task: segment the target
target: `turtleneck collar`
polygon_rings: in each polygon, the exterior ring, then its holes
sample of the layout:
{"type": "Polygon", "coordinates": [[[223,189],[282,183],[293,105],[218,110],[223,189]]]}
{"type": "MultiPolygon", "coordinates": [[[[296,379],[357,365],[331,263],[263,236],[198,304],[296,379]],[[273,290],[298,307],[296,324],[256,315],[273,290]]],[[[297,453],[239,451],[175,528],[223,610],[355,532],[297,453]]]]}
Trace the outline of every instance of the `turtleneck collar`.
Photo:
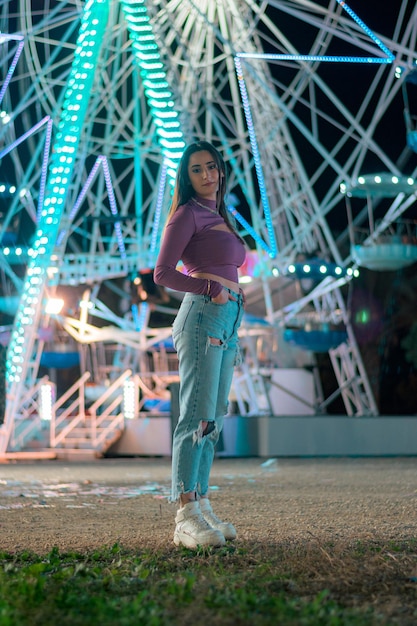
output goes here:
{"type": "Polygon", "coordinates": [[[216,200],[206,199],[208,198],[203,198],[196,194],[193,198],[199,206],[204,205],[202,206],[212,211],[218,212],[217,204],[216,200]]]}

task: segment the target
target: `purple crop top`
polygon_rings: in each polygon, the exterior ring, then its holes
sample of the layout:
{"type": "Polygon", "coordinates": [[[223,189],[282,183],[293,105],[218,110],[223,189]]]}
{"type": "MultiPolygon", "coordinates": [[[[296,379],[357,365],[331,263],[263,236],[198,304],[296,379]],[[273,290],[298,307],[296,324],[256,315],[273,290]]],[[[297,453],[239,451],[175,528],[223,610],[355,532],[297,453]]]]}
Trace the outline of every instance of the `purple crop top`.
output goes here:
{"type": "MultiPolygon", "coordinates": [[[[243,263],[245,259],[245,251],[244,244],[232,231],[218,230],[216,226],[225,223],[222,217],[198,205],[192,198],[186,204],[179,206],[171,218],[166,227],[163,240],[154,271],[154,277],[155,283],[180,291],[205,295],[208,291],[208,280],[204,278],[193,278],[190,274],[203,272],[213,274],[234,282],[238,282],[238,269],[243,263]],[[181,259],[184,265],[187,275],[176,269],[177,265],[181,259]]],[[[210,284],[210,296],[215,297],[221,293],[222,284],[211,279],[210,284]]],[[[201,203],[215,210],[217,202],[198,198],[201,203]]]]}

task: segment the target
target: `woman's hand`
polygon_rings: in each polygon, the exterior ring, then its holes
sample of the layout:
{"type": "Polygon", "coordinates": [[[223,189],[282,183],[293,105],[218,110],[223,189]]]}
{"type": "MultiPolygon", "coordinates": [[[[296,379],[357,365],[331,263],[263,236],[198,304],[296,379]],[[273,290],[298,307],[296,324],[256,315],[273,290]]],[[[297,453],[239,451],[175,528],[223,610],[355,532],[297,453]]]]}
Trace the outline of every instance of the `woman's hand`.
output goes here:
{"type": "Polygon", "coordinates": [[[235,300],[235,299],[227,290],[223,288],[219,295],[216,296],[211,298],[212,302],[216,303],[217,304],[225,304],[227,303],[229,299],[231,299],[235,300]]]}

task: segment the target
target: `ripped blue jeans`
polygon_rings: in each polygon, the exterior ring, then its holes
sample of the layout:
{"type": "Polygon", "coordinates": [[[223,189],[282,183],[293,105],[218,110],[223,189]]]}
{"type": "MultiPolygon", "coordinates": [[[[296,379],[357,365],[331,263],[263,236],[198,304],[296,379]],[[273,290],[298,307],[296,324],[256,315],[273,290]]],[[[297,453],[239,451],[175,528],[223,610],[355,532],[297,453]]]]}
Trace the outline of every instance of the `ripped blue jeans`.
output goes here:
{"type": "Polygon", "coordinates": [[[172,454],[172,483],[171,502],[177,502],[181,494],[195,491],[200,495],[206,495],[209,487],[209,478],[216,446],[228,408],[228,398],[232,381],[234,368],[239,358],[238,330],[243,314],[243,304],[242,295],[230,291],[237,301],[230,300],[225,304],[215,304],[208,296],[186,293],[173,325],[173,338],[179,361],[180,391],[179,401],[180,413],[173,437],[172,454]],[[204,430],[201,422],[209,422],[204,430]]]}

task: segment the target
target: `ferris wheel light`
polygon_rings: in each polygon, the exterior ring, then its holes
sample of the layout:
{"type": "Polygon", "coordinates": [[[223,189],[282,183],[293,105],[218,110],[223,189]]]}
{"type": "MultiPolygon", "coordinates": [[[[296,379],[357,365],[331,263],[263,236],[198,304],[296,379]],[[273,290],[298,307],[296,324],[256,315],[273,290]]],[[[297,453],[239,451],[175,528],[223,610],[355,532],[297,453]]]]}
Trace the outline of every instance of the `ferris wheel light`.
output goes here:
{"type": "Polygon", "coordinates": [[[170,98],[172,97],[172,93],[168,90],[162,91],[162,88],[160,91],[154,88],[150,88],[145,90],[146,95],[151,99],[150,102],[153,99],[157,99],[170,98]]]}
{"type": "Polygon", "coordinates": [[[283,273],[299,279],[303,279],[307,277],[312,280],[320,282],[326,276],[335,277],[339,278],[343,276],[349,276],[352,274],[345,268],[332,262],[327,262],[319,258],[313,258],[307,263],[293,263],[289,265],[283,273]]]}
{"type": "Polygon", "coordinates": [[[347,186],[347,196],[352,197],[394,197],[401,193],[410,194],[410,187],[415,188],[416,184],[414,177],[401,176],[386,172],[375,174],[369,174],[365,176],[359,176],[357,179],[347,186]]]}
{"type": "MultiPolygon", "coordinates": [[[[197,115],[195,127],[187,126],[187,136],[190,137],[193,132],[198,132],[198,129],[207,129],[208,138],[212,137],[217,142],[224,142],[224,146],[226,153],[226,158],[230,159],[233,169],[234,167],[233,174],[237,174],[237,176],[232,182],[236,180],[238,184],[241,184],[242,194],[248,202],[251,218],[258,229],[266,241],[268,241],[265,235],[269,233],[269,228],[267,223],[264,219],[264,215],[258,202],[251,202],[252,198],[259,200],[259,194],[257,189],[255,194],[250,187],[250,182],[247,190],[244,187],[246,180],[253,182],[253,173],[251,168],[250,174],[247,174],[248,167],[253,168],[254,161],[252,158],[252,154],[249,154],[247,163],[241,162],[240,159],[240,154],[236,149],[237,140],[229,147],[227,147],[227,137],[229,130],[231,135],[233,134],[236,122],[236,126],[240,131],[245,125],[245,123],[241,124],[237,123],[241,121],[239,117],[239,105],[233,98],[235,97],[233,92],[231,92],[231,96],[229,96],[227,81],[228,77],[233,78],[226,73],[230,71],[230,66],[222,65],[224,59],[219,59],[219,48],[221,51],[221,46],[216,39],[217,36],[216,29],[212,28],[216,18],[215,7],[212,12],[210,3],[207,3],[208,11],[204,21],[204,11],[205,7],[198,3],[196,3],[196,13],[193,10],[189,18],[186,13],[183,17],[183,22],[178,22],[184,25],[184,35],[190,34],[189,43],[190,41],[190,47],[187,46],[188,40],[187,36],[184,43],[184,37],[180,38],[179,26],[178,28],[177,23],[172,17],[172,23],[170,14],[167,16],[159,12],[155,8],[151,8],[152,3],[141,3],[140,0],[131,0],[130,2],[126,1],[125,3],[129,10],[136,9],[137,5],[142,4],[148,5],[152,21],[158,24],[158,28],[157,32],[159,37],[164,41],[164,34],[169,33],[163,44],[165,52],[166,51],[172,50],[172,61],[173,69],[172,76],[182,75],[188,82],[184,82],[185,88],[181,90],[181,84],[175,85],[175,89],[179,91],[184,98],[184,107],[189,103],[196,102],[200,95],[194,93],[192,81],[193,71],[195,79],[201,73],[204,81],[207,81],[207,85],[202,86],[207,89],[206,93],[201,92],[201,103],[208,102],[208,111],[201,112],[198,116],[197,115]],[[195,60],[199,50],[198,40],[195,48],[196,56],[194,56],[194,49],[193,44],[195,40],[191,37],[195,34],[191,30],[193,24],[193,18],[195,21],[195,28],[197,32],[197,38],[201,32],[201,44],[204,45],[204,54],[208,55],[201,61],[209,61],[206,65],[202,66],[198,60],[194,67],[190,61],[195,60]],[[219,110],[222,106],[223,108],[222,112],[228,110],[232,112],[229,117],[225,116],[223,120],[219,116],[219,120],[215,119],[212,111],[210,111],[211,107],[217,107],[219,104],[219,110]],[[214,83],[220,76],[221,82],[224,86],[221,92],[214,83]],[[188,60],[192,70],[180,66],[184,60],[188,60]],[[216,96],[225,94],[227,102],[223,102],[223,99],[217,103],[216,96]],[[208,35],[206,34],[205,27],[209,27],[211,30],[208,35]],[[208,71],[209,73],[208,78],[205,72],[205,67],[210,68],[208,71]],[[213,61],[214,70],[211,73],[211,62],[213,61]],[[203,117],[204,113],[207,117],[206,123],[204,123],[203,117]],[[210,44],[214,41],[213,50],[210,49],[210,44]],[[162,19],[160,25],[158,23],[160,14],[162,19]],[[232,119],[234,113],[236,117],[236,120],[232,119]],[[208,119],[210,114],[212,114],[212,119],[208,119]],[[219,72],[225,67],[226,71],[219,72]],[[170,28],[171,30],[167,32],[166,28],[170,28]],[[191,57],[186,54],[190,52],[191,57]],[[207,36],[207,41],[203,38],[207,36]],[[191,31],[188,32],[188,27],[191,31]],[[210,36],[212,33],[212,39],[210,36]],[[170,37],[172,34],[172,40],[170,37]],[[178,68],[178,74],[176,71],[178,68]],[[210,97],[212,94],[212,100],[210,97]],[[222,137],[222,131],[224,134],[222,137]],[[239,174],[241,177],[239,180],[239,174]]],[[[155,157],[157,156],[158,160],[158,164],[160,167],[160,162],[161,150],[158,150],[159,155],[156,155],[155,140],[159,140],[153,128],[149,133],[148,130],[149,119],[151,116],[148,106],[147,111],[150,115],[147,115],[145,120],[142,120],[142,115],[145,111],[143,103],[139,103],[139,98],[135,103],[131,102],[128,106],[123,109],[118,109],[117,104],[119,104],[119,94],[120,96],[120,103],[125,102],[130,99],[132,93],[139,95],[135,90],[136,85],[135,82],[139,74],[135,69],[131,69],[124,74],[123,70],[127,68],[130,60],[128,50],[126,50],[124,34],[125,36],[125,30],[124,25],[119,23],[115,24],[114,40],[113,37],[113,32],[110,27],[114,25],[109,23],[106,36],[106,42],[112,40],[107,50],[103,50],[103,65],[108,62],[112,62],[112,65],[105,69],[109,71],[105,75],[107,79],[108,75],[109,82],[105,79],[103,87],[103,101],[100,105],[98,113],[99,117],[98,122],[94,121],[94,115],[95,111],[92,111],[93,115],[87,123],[88,125],[88,130],[92,130],[92,137],[97,139],[97,141],[94,145],[94,150],[93,155],[97,155],[97,151],[99,148],[99,141],[105,137],[99,137],[100,130],[103,130],[102,135],[107,135],[112,141],[114,137],[114,153],[117,154],[117,158],[130,158],[131,154],[135,154],[136,158],[135,168],[139,168],[143,163],[147,163],[148,154],[147,151],[150,143],[151,144],[150,153],[151,166],[152,171],[149,180],[155,175],[157,170],[155,157]],[[123,140],[118,139],[116,125],[114,126],[115,130],[114,135],[112,129],[110,116],[114,113],[113,108],[113,106],[106,106],[109,97],[116,105],[114,108],[116,112],[121,114],[119,119],[119,115],[117,115],[117,120],[123,121],[127,119],[130,124],[124,125],[123,132],[119,133],[123,140]],[[122,57],[120,64],[115,59],[119,45],[122,57]],[[126,80],[127,86],[123,94],[124,86],[122,82],[122,81],[126,80]],[[133,132],[136,128],[138,124],[141,130],[137,133],[133,132]],[[134,139],[135,143],[130,143],[130,138],[134,139]],[[127,115],[123,120],[122,118],[122,113],[127,115]],[[111,129],[106,133],[104,129],[106,128],[111,129]],[[110,121],[107,127],[105,124],[106,121],[110,121]],[[134,113],[137,113],[137,117],[134,119],[134,113]],[[141,121],[145,121],[142,126],[141,121]]],[[[262,68],[262,61],[258,66],[254,63],[255,69],[260,70],[256,79],[252,75],[252,80],[248,80],[248,88],[254,89],[256,86],[256,81],[259,80],[259,86],[265,79],[265,89],[275,86],[277,87],[277,97],[275,101],[272,96],[271,100],[262,98],[261,88],[259,89],[259,93],[257,93],[257,100],[256,105],[258,109],[254,107],[253,112],[255,121],[262,120],[269,122],[268,118],[269,114],[273,117],[272,124],[266,124],[264,128],[261,129],[264,134],[258,136],[259,145],[262,150],[264,148],[263,141],[264,136],[267,140],[275,143],[270,153],[276,157],[279,168],[279,178],[276,182],[276,186],[280,188],[274,193],[269,194],[269,200],[272,205],[274,224],[274,232],[277,231],[279,235],[284,234],[288,237],[282,236],[276,240],[283,244],[283,249],[291,240],[297,238],[297,249],[301,236],[306,238],[306,243],[309,250],[317,249],[312,245],[318,243],[320,247],[324,247],[319,237],[315,238],[316,230],[311,229],[311,240],[308,241],[310,224],[308,220],[304,221],[303,219],[304,210],[307,209],[304,214],[309,215],[307,203],[303,205],[304,199],[309,200],[308,196],[310,189],[306,184],[302,189],[305,194],[301,199],[298,195],[299,191],[297,187],[297,173],[294,174],[294,184],[285,185],[285,176],[290,174],[290,169],[286,170],[286,162],[284,158],[280,159],[281,144],[274,140],[285,139],[285,134],[280,135],[280,127],[282,124],[279,110],[275,110],[276,114],[275,116],[273,113],[275,105],[279,109],[281,86],[278,79],[274,83],[274,79],[268,84],[268,73],[267,71],[263,77],[262,68]],[[286,231],[283,227],[280,233],[281,223],[281,215],[283,223],[286,216],[285,213],[290,202],[293,203],[294,209],[293,213],[296,217],[294,219],[294,224],[298,227],[301,223],[301,226],[297,232],[291,223],[290,218],[293,214],[288,211],[289,220],[290,222],[289,227],[285,223],[286,231]],[[300,207],[299,213],[298,215],[297,208],[300,207]],[[260,115],[257,119],[256,115],[260,115]]],[[[136,216],[138,216],[138,209],[144,208],[146,215],[145,219],[149,222],[148,213],[148,204],[142,204],[142,195],[141,197],[142,190],[146,195],[148,187],[146,183],[145,191],[141,189],[140,176],[138,176],[138,182],[135,189],[133,185],[128,189],[132,189],[132,197],[135,192],[135,201],[139,196],[139,199],[134,207],[133,202],[128,205],[127,200],[124,208],[128,209],[130,217],[136,208],[136,216]]],[[[150,32],[151,27],[148,23],[146,12],[146,6],[141,6],[138,13],[140,9],[140,15],[133,17],[131,29],[133,30],[139,22],[141,26],[143,23],[146,29],[146,35],[144,28],[141,33],[142,38],[153,36],[150,32]]],[[[254,22],[253,31],[254,39],[252,43],[252,32],[249,30],[249,36],[243,37],[247,34],[243,29],[241,40],[238,33],[237,47],[241,41],[247,41],[252,45],[258,41],[256,37],[259,26],[265,26],[261,21],[262,17],[255,11],[257,21],[254,22]],[[258,21],[261,23],[258,25],[258,21]]],[[[263,161],[266,163],[265,170],[265,174],[267,177],[267,185],[261,180],[260,187],[262,193],[268,193],[272,188],[275,192],[275,185],[271,183],[271,172],[275,174],[275,163],[263,161]]],[[[74,45],[73,31],[71,28],[71,37],[68,42],[64,40],[56,42],[63,47],[59,48],[66,54],[73,51],[74,45]]],[[[41,69],[46,71],[40,76],[40,80],[46,79],[50,67],[54,68],[55,66],[43,60],[48,57],[39,52],[39,56],[41,60],[41,65],[44,61],[44,68],[41,69]]],[[[332,171],[349,171],[350,167],[344,167],[343,159],[345,158],[343,153],[339,155],[334,152],[332,155],[336,164],[338,160],[341,167],[332,171]]],[[[49,73],[53,82],[56,81],[56,84],[62,84],[62,80],[65,79],[65,75],[58,71],[53,71],[49,73]]],[[[101,192],[100,186],[101,180],[92,191],[92,195],[99,205],[100,200],[99,195],[101,192]],[[93,193],[97,190],[97,194],[93,193]]],[[[242,138],[241,145],[245,149],[250,148],[248,145],[248,136],[246,130],[239,138],[239,142],[242,138]]],[[[76,190],[75,187],[82,179],[81,173],[84,174],[84,170],[79,169],[80,174],[74,182],[74,193],[71,192],[69,200],[73,199],[76,190]]],[[[342,18],[341,30],[344,30],[344,38],[347,39],[350,33],[350,28],[345,26],[345,19],[342,18]]],[[[146,248],[149,240],[148,237],[149,232],[146,227],[145,231],[144,248],[143,247],[145,256],[147,252],[146,248]]],[[[139,235],[140,243],[138,245],[136,240],[132,237],[128,242],[133,241],[132,248],[136,249],[136,245],[140,249],[142,233],[140,231],[139,235]]],[[[47,41],[47,37],[45,37],[45,49],[48,50],[48,45],[51,52],[53,51],[53,46],[55,42],[47,41]]],[[[55,199],[52,206],[57,209],[58,214],[60,206],[56,206],[61,203],[61,198],[55,199]]],[[[331,22],[332,26],[332,35],[335,28],[335,35],[339,27],[340,26],[334,26],[335,22],[325,19],[324,22],[331,22]]],[[[361,138],[355,133],[349,134],[349,140],[353,138],[358,141],[361,138]]],[[[323,37],[315,40],[316,41],[323,41],[323,48],[327,45],[328,39],[323,37]]],[[[154,194],[152,197],[149,213],[150,216],[154,206],[153,200],[154,198],[154,194]]],[[[175,174],[175,163],[172,162],[173,167],[169,169],[170,174],[175,174]]],[[[310,21],[318,23],[323,15],[323,11],[322,14],[315,19],[310,21]]],[[[63,38],[69,30],[69,28],[66,32],[64,27],[60,28],[60,34],[62,30],[63,38]]],[[[325,153],[329,154],[330,147],[326,146],[323,146],[325,153]]],[[[371,47],[367,41],[365,49],[370,50],[370,54],[372,54],[371,47]]],[[[99,98],[97,92],[93,92],[93,98],[97,101],[99,98]]],[[[282,155],[284,155],[284,151],[287,147],[283,141],[282,143],[282,155]]],[[[45,216],[46,223],[49,224],[53,218],[45,216]]],[[[92,0],[89,4],[91,8],[97,3],[96,0],[92,0]]],[[[294,117],[297,122],[299,117],[302,121],[302,116],[298,116],[297,110],[294,117]]],[[[321,197],[319,202],[316,210],[321,211],[321,197]]],[[[361,37],[354,37],[354,42],[356,45],[361,37]]],[[[257,128],[253,125],[248,125],[252,132],[257,128]]],[[[91,20],[95,25],[99,26],[99,20],[91,20]]],[[[323,215],[319,216],[325,221],[327,216],[323,211],[323,215]]],[[[167,128],[166,124],[160,127],[165,131],[167,128]]],[[[320,143],[319,133],[317,133],[317,143],[320,143]]],[[[271,149],[269,144],[265,144],[265,149],[271,149]]],[[[148,186],[153,190],[155,189],[155,185],[153,184],[148,186]]],[[[119,17],[118,11],[112,11],[112,15],[116,14],[119,17]]],[[[289,161],[291,157],[291,150],[290,149],[288,153],[289,161]]],[[[343,11],[338,11],[338,16],[343,15],[343,11]]],[[[165,133],[161,135],[164,139],[168,137],[165,133]]],[[[120,188],[125,189],[128,187],[122,184],[120,188]]],[[[122,0],[121,0],[119,5],[120,11],[122,7],[122,0]]],[[[335,57],[336,59],[340,58],[344,61],[346,57],[335,57]]],[[[328,7],[333,12],[334,5],[328,7]]],[[[125,163],[122,160],[122,166],[120,169],[124,168],[125,163]]],[[[62,106],[62,100],[59,99],[59,106],[62,106]]],[[[83,234],[81,226],[80,228],[80,237],[83,234]]],[[[111,7],[113,3],[107,0],[107,2],[111,7]]],[[[221,33],[220,23],[218,30],[220,35],[221,33]]],[[[284,96],[283,101],[285,107],[286,98],[284,96]]],[[[86,143],[86,152],[90,145],[86,143]]],[[[182,11],[175,12],[181,16],[182,11]]],[[[329,233],[329,238],[330,240],[333,233],[329,233]]],[[[105,146],[112,148],[112,147],[109,143],[105,146]]],[[[344,4],[340,4],[339,9],[344,6],[344,4]]],[[[334,188],[332,188],[330,193],[334,193],[334,188]]],[[[107,205],[107,199],[104,193],[105,201],[107,205]]],[[[281,40],[278,44],[283,47],[281,40]]],[[[201,111],[201,108],[197,109],[197,103],[196,105],[196,110],[201,111]]],[[[106,228],[106,234],[110,229],[111,228],[106,228]]],[[[308,124],[305,124],[304,128],[308,128],[308,124]]],[[[217,3],[217,4],[220,9],[221,3],[217,3]]],[[[140,94],[143,95],[143,90],[140,90],[140,94]]],[[[326,244],[326,253],[329,249],[326,244]]],[[[275,33],[279,30],[277,25],[275,33]]],[[[354,35],[357,30],[358,29],[354,28],[354,35]]],[[[77,220],[79,225],[82,220],[77,220]]],[[[336,47],[332,44],[332,50],[336,47]]],[[[87,247],[87,245],[83,245],[83,249],[87,247]]],[[[91,160],[91,153],[88,159],[91,160]]],[[[60,184],[62,181],[55,181],[60,184]]],[[[221,14],[219,10],[219,15],[221,19],[221,14]]],[[[318,110],[320,106],[320,102],[319,100],[318,110]]],[[[154,122],[157,118],[160,121],[155,115],[154,122]]],[[[122,124],[119,124],[120,128],[122,128],[122,124]]],[[[287,138],[291,138],[290,133],[287,138]]],[[[288,148],[291,147],[289,141],[288,148]]],[[[126,195],[130,201],[130,196],[126,195]]],[[[107,211],[107,206],[103,208],[107,211]]],[[[235,84],[230,85],[234,88],[235,84]]],[[[224,56],[227,56],[227,50],[224,56]]],[[[363,107],[367,106],[365,102],[363,107]]],[[[175,130],[178,130],[178,124],[175,130]]],[[[135,179],[132,176],[130,180],[135,179]]],[[[92,209],[94,209],[95,205],[94,203],[92,209]]],[[[78,158],[82,157],[81,153],[78,158]]],[[[245,27],[247,24],[245,19],[245,21],[245,27]]],[[[271,39],[269,43],[273,43],[271,39]]],[[[295,63],[292,68],[294,70],[295,63]]],[[[123,182],[121,178],[119,182],[123,182]]],[[[312,187],[310,191],[314,191],[312,187]]],[[[78,233],[76,233],[76,237],[78,237],[78,233]]],[[[169,58],[169,53],[166,57],[169,58]]],[[[58,94],[58,89],[55,90],[58,94]]],[[[355,116],[355,111],[352,115],[355,116]]],[[[117,167],[114,168],[117,172],[117,167]]],[[[24,181],[28,180],[29,176],[24,181]]],[[[180,3],[177,4],[181,7],[180,3]]],[[[71,184],[71,178],[69,180],[71,184]]],[[[72,107],[70,110],[73,111],[72,107]]],[[[375,103],[373,99],[373,104],[375,103]]]]}
{"type": "Polygon", "coordinates": [[[159,126],[158,131],[160,137],[164,138],[181,139],[181,143],[183,147],[186,144],[184,144],[182,132],[177,132],[173,131],[167,132],[165,128],[159,126]]]}
{"type": "Polygon", "coordinates": [[[84,309],[91,310],[95,308],[95,307],[94,303],[89,300],[81,300],[80,299],[79,304],[80,309],[84,309]]]}
{"type": "MultiPolygon", "coordinates": [[[[49,177],[46,181],[46,169],[44,168],[38,213],[39,225],[23,288],[24,298],[29,294],[35,301],[40,295],[49,264],[49,259],[55,240],[52,230],[58,228],[59,220],[54,218],[51,223],[50,215],[58,214],[58,206],[62,208],[64,204],[63,199],[68,187],[59,185],[55,179],[57,165],[67,166],[67,175],[71,174],[75,158],[64,154],[74,154],[78,142],[87,108],[89,97],[95,76],[95,67],[98,59],[99,47],[93,39],[101,40],[107,23],[108,11],[108,4],[103,2],[88,2],[84,7],[80,29],[60,120],[58,126],[58,133],[52,154],[49,177]],[[77,106],[82,105],[79,116],[74,116],[72,107],[73,103],[77,106]],[[87,73],[85,80],[79,77],[83,66],[87,73]],[[100,32],[90,26],[92,19],[96,20],[96,26],[100,28],[100,32]],[[88,70],[85,66],[84,55],[90,58],[88,70]],[[72,138],[68,143],[63,137],[72,138]],[[92,31],[96,31],[93,38],[92,31]],[[44,208],[48,208],[46,214],[44,208]],[[88,52],[84,51],[88,47],[88,52]]],[[[33,315],[18,308],[15,320],[15,333],[9,345],[9,354],[13,357],[7,359],[6,376],[8,381],[15,380],[23,372],[22,368],[16,374],[10,369],[18,342],[28,337],[33,323],[33,315]]],[[[48,128],[52,129],[52,123],[48,115],[36,126],[31,131],[48,121],[48,128]]]]}
{"type": "Polygon", "coordinates": [[[136,61],[138,65],[145,90],[145,94],[150,108],[152,117],[157,129],[158,141],[165,159],[167,159],[165,173],[170,183],[174,183],[178,163],[186,144],[182,140],[182,135],[172,92],[169,88],[164,64],[161,59],[158,46],[155,40],[146,5],[144,1],[138,0],[134,2],[127,0],[122,0],[121,5],[128,28],[136,61]]]}
{"type": "Polygon", "coordinates": [[[169,149],[169,153],[172,154],[172,149],[177,149],[182,151],[184,149],[185,145],[183,141],[175,142],[166,140],[162,138],[160,142],[162,147],[169,149]]]}
{"type": "Polygon", "coordinates": [[[171,127],[172,123],[173,122],[167,122],[167,120],[171,119],[177,119],[178,115],[175,111],[171,110],[172,111],[163,111],[154,109],[153,111],[152,111],[155,116],[155,123],[160,122],[166,128],[167,128],[171,127]]]}
{"type": "Polygon", "coordinates": [[[133,380],[128,380],[124,382],[123,389],[123,407],[124,417],[127,419],[132,419],[136,417],[138,410],[138,390],[137,386],[133,380]]]}
{"type": "Polygon", "coordinates": [[[149,104],[151,108],[160,109],[172,108],[173,104],[173,102],[165,101],[164,100],[150,99],[149,104]]]}
{"type": "Polygon", "coordinates": [[[53,416],[53,410],[55,390],[55,386],[53,382],[48,382],[41,385],[40,392],[40,400],[39,415],[41,420],[46,421],[51,421],[53,416]]]}

